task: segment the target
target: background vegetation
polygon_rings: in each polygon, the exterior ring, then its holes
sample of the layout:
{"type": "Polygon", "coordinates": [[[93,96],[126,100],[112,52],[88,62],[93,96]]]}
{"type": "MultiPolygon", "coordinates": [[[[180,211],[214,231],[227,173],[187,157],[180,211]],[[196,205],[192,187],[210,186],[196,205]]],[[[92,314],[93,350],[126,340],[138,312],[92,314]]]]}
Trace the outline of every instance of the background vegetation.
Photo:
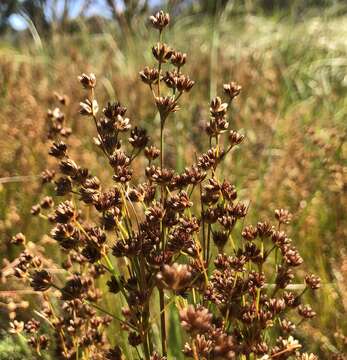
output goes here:
{"type": "MultiPolygon", "coordinates": [[[[247,221],[269,217],[275,208],[286,207],[295,215],[290,235],[295,238],[308,270],[317,273],[322,279],[323,285],[316,298],[310,300],[320,315],[304,329],[308,349],[317,352],[322,359],[331,359],[339,353],[342,359],[347,349],[347,267],[346,248],[347,224],[346,211],[347,149],[346,144],[347,96],[347,8],[342,1],[208,1],[169,1],[163,5],[176,14],[168,42],[191,54],[188,72],[197,83],[191,93],[187,108],[176,117],[168,153],[179,155],[175,166],[181,170],[194,155],[194,146],[200,148],[201,120],[208,116],[209,99],[219,93],[223,83],[234,80],[242,85],[243,91],[234,108],[232,127],[243,130],[247,139],[240,153],[235,153],[232,166],[227,165],[224,170],[240,190],[240,197],[251,202],[252,208],[247,221]]],[[[30,217],[30,207],[39,199],[40,185],[39,175],[49,162],[45,140],[46,110],[54,106],[55,91],[68,96],[72,105],[68,107],[68,122],[74,130],[75,159],[89,164],[105,179],[108,175],[98,152],[85,134],[90,133],[92,126],[79,116],[76,105],[82,94],[76,77],[82,72],[96,72],[103,99],[116,98],[128,106],[131,119],[149,130],[153,137],[159,136],[158,119],[154,119],[149,106],[150,99],[146,88],[137,80],[144,63],[150,63],[148,48],[156,41],[148,34],[144,19],[154,4],[133,0],[120,8],[110,0],[100,5],[101,12],[90,12],[93,2],[81,2],[81,9],[76,12],[72,2],[65,1],[63,11],[58,5],[48,14],[49,1],[5,1],[0,6],[0,132],[0,257],[13,258],[15,249],[9,243],[10,237],[21,230],[34,243],[40,241],[45,230],[39,220],[30,217]],[[10,30],[11,15],[20,12],[27,20],[28,28],[20,33],[10,30]]],[[[21,294],[10,292],[11,282],[0,285],[1,328],[6,329],[11,310],[23,315],[21,294]]],[[[19,348],[5,337],[0,348],[19,348]]],[[[48,245],[46,252],[54,250],[48,245]]]]}

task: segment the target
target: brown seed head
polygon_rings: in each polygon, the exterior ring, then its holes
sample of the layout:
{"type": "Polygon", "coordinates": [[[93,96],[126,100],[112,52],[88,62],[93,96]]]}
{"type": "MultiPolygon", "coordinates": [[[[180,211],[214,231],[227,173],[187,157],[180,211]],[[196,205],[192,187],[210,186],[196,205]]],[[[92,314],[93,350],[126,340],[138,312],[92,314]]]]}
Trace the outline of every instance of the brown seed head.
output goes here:
{"type": "Polygon", "coordinates": [[[175,263],[171,265],[164,265],[161,271],[157,275],[157,279],[161,287],[164,287],[175,291],[187,288],[192,280],[192,274],[188,265],[175,263]]]}
{"type": "Polygon", "coordinates": [[[66,156],[67,148],[66,144],[64,142],[60,141],[53,143],[49,151],[49,155],[50,155],[57,158],[61,158],[66,156]]]}
{"type": "Polygon", "coordinates": [[[118,115],[122,116],[122,117],[126,114],[127,108],[123,106],[118,102],[110,103],[109,101],[107,105],[103,110],[103,112],[106,117],[111,120],[116,120],[118,115]]]}
{"type": "Polygon", "coordinates": [[[170,15],[162,10],[161,10],[154,15],[150,16],[150,21],[153,27],[161,32],[169,23],[170,21],[170,15]]]}
{"type": "Polygon", "coordinates": [[[242,237],[246,240],[251,241],[257,238],[258,232],[257,228],[256,228],[251,225],[249,225],[244,228],[242,232],[242,237]]]}
{"type": "Polygon", "coordinates": [[[242,87],[236,83],[235,82],[231,82],[227,84],[224,84],[223,86],[224,92],[229,96],[230,100],[232,100],[240,94],[242,87]]]}
{"type": "Polygon", "coordinates": [[[213,233],[213,240],[215,244],[219,251],[220,252],[222,252],[229,238],[229,232],[225,231],[217,231],[213,233]]]}
{"type": "Polygon", "coordinates": [[[137,127],[135,127],[135,128],[131,130],[130,138],[129,139],[129,143],[135,148],[141,149],[145,147],[147,144],[149,139],[147,135],[147,131],[144,129],[137,127]]]}
{"type": "Polygon", "coordinates": [[[301,305],[303,304],[299,305],[298,310],[299,316],[300,314],[303,318],[308,319],[312,318],[316,316],[316,312],[313,311],[310,305],[301,305]]]}
{"type": "Polygon", "coordinates": [[[95,88],[96,84],[96,79],[95,74],[91,73],[88,75],[84,73],[82,75],[78,77],[79,80],[82,85],[85,89],[90,89],[95,88]]]}
{"type": "Polygon", "coordinates": [[[180,92],[189,92],[194,85],[194,81],[190,80],[190,79],[188,76],[184,75],[180,75],[177,79],[177,90],[180,92]]]}
{"type": "Polygon", "coordinates": [[[158,82],[159,74],[158,69],[154,68],[145,67],[139,74],[142,81],[147,84],[150,85],[154,84],[158,82]]]}
{"type": "Polygon", "coordinates": [[[119,346],[115,346],[115,347],[106,351],[105,355],[105,359],[108,360],[122,360],[122,352],[119,346]]]}
{"type": "Polygon", "coordinates": [[[216,359],[231,360],[235,360],[236,358],[234,350],[235,350],[236,345],[234,340],[232,336],[228,336],[228,335],[224,333],[222,334],[221,334],[217,337],[213,351],[214,356],[216,359]]]}
{"type": "Polygon", "coordinates": [[[292,218],[292,214],[287,210],[283,209],[276,209],[275,212],[275,216],[279,223],[285,224],[289,224],[292,218]]]}
{"type": "Polygon", "coordinates": [[[292,266],[295,267],[301,265],[303,262],[303,260],[299,253],[297,249],[293,247],[292,247],[288,249],[285,249],[284,259],[286,262],[288,266],[292,266]]]}
{"type": "Polygon", "coordinates": [[[321,281],[319,277],[313,274],[309,275],[306,275],[305,278],[305,282],[307,286],[313,290],[316,290],[320,288],[321,286],[321,281]]]}
{"type": "Polygon", "coordinates": [[[80,111],[79,111],[81,115],[86,116],[96,115],[98,111],[98,105],[96,100],[93,100],[92,103],[89,99],[83,100],[85,101],[80,102],[80,111]]]}
{"type": "Polygon", "coordinates": [[[227,103],[223,103],[220,97],[213,98],[210,104],[210,112],[212,117],[221,117],[225,115],[228,107],[228,105],[227,103]]]}
{"type": "Polygon", "coordinates": [[[164,77],[163,75],[163,80],[167,86],[168,87],[172,89],[176,89],[179,75],[177,71],[175,70],[171,71],[167,71],[165,75],[164,77]]]}
{"type": "Polygon", "coordinates": [[[245,137],[245,136],[237,132],[238,131],[231,130],[228,137],[231,146],[239,145],[238,144],[242,143],[245,137]]]}
{"type": "Polygon", "coordinates": [[[171,57],[173,53],[173,51],[169,46],[164,43],[157,43],[156,45],[152,47],[152,53],[156,60],[161,63],[166,63],[171,57]]]}
{"type": "Polygon", "coordinates": [[[115,129],[121,132],[124,132],[130,129],[131,127],[130,121],[129,118],[125,117],[120,116],[122,115],[117,115],[117,117],[114,125],[115,129]]]}
{"type": "Polygon", "coordinates": [[[190,305],[186,308],[180,310],[180,318],[182,327],[188,332],[193,333],[204,333],[210,330],[212,325],[211,322],[212,318],[212,314],[208,310],[208,309],[201,306],[195,307],[190,305]]]}
{"type": "Polygon", "coordinates": [[[144,151],[144,153],[145,155],[148,160],[154,160],[159,157],[160,153],[160,150],[156,147],[152,145],[153,146],[146,147],[144,151]]]}
{"type": "Polygon", "coordinates": [[[187,54],[176,51],[174,51],[171,57],[171,61],[172,65],[176,66],[177,68],[181,68],[186,62],[186,60],[187,54]]]}
{"type": "Polygon", "coordinates": [[[60,169],[60,171],[64,174],[72,177],[76,175],[79,168],[75,162],[73,160],[69,159],[65,159],[61,160],[59,165],[60,169]]]}
{"type": "Polygon", "coordinates": [[[282,319],[280,325],[281,323],[281,327],[285,333],[290,333],[294,331],[296,327],[295,324],[290,321],[286,319],[282,319]]]}
{"type": "Polygon", "coordinates": [[[72,300],[78,298],[82,295],[86,293],[87,289],[87,285],[85,281],[83,281],[81,277],[77,275],[73,275],[65,284],[65,285],[62,289],[62,300],[72,300]]]}
{"type": "Polygon", "coordinates": [[[271,236],[273,232],[273,228],[272,227],[269,223],[265,221],[266,222],[258,222],[257,225],[257,229],[259,237],[264,238],[271,236]]]}
{"type": "Polygon", "coordinates": [[[55,175],[55,171],[54,170],[50,170],[46,169],[40,174],[41,180],[43,184],[48,183],[52,181],[55,175]]]}
{"type": "Polygon", "coordinates": [[[12,237],[10,242],[13,244],[17,245],[21,245],[25,243],[26,242],[26,238],[24,234],[22,233],[17,233],[16,235],[12,237]]]}
{"type": "Polygon", "coordinates": [[[44,291],[48,290],[51,286],[52,278],[50,274],[45,270],[38,270],[33,273],[30,284],[32,288],[36,291],[44,291]]]}
{"type": "Polygon", "coordinates": [[[74,206],[72,202],[67,200],[66,202],[60,203],[57,207],[55,211],[54,217],[54,221],[58,222],[59,223],[66,223],[70,221],[74,215],[75,214],[75,210],[74,206]]]}
{"type": "Polygon", "coordinates": [[[14,321],[9,323],[10,327],[9,332],[13,334],[18,334],[22,332],[24,328],[24,322],[15,320],[14,321]]]}
{"type": "Polygon", "coordinates": [[[25,323],[25,325],[24,328],[27,333],[35,333],[39,330],[40,326],[40,322],[34,319],[32,319],[25,323]]]}
{"type": "Polygon", "coordinates": [[[48,209],[54,206],[54,202],[52,197],[48,196],[45,196],[40,202],[40,207],[43,209],[48,209]]]}
{"type": "Polygon", "coordinates": [[[168,96],[164,97],[156,97],[155,99],[159,113],[160,113],[162,119],[166,119],[170,112],[175,112],[179,110],[179,108],[175,99],[175,97],[171,96],[168,96]]]}
{"type": "Polygon", "coordinates": [[[72,190],[72,182],[70,178],[68,177],[62,177],[55,181],[55,187],[56,195],[61,196],[65,195],[71,192],[72,190]]]}

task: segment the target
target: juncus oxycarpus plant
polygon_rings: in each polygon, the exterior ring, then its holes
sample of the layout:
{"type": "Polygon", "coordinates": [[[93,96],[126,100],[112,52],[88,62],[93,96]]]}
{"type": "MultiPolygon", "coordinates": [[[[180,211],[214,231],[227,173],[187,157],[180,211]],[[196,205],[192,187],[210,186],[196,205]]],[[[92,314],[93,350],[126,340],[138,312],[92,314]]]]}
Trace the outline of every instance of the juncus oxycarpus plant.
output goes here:
{"type": "Polygon", "coordinates": [[[32,289],[42,294],[43,306],[37,313],[41,316],[24,323],[15,319],[11,324],[11,332],[25,335],[38,355],[50,348],[58,359],[123,359],[133,353],[137,359],[166,359],[171,352],[168,348],[168,312],[172,305],[176,306],[186,341],[182,351],[185,357],[197,359],[317,359],[314,355],[301,352],[301,345],[295,338],[296,327],[317,314],[303,300],[303,293],[320,288],[319,277],[307,275],[303,284],[298,284],[294,271],[304,261],[283,228],[291,221],[291,213],[282,209],[275,211],[275,224],[263,221],[250,225],[245,220],[249,206],[238,199],[237,188],[221,176],[219,170],[223,161],[246,137],[229,127],[228,111],[242,88],[232,81],[224,85],[224,98],[216,97],[210,101],[210,116],[205,125],[209,148],[201,154],[181,173],[167,167],[165,159],[165,135],[176,112],[180,111],[180,97],[188,97],[195,84],[183,71],[188,56],[163,42],[163,34],[170,22],[169,15],[161,11],[150,18],[151,25],[159,32],[158,42],[152,48],[154,65],[145,67],[140,73],[140,78],[152,93],[154,108],[160,119],[160,140],[158,146],[153,144],[145,129],[135,126],[127,116],[127,108],[118,102],[108,103],[101,111],[96,98],[97,80],[95,74],[83,74],[78,78],[87,95],[80,105],[80,114],[88,121],[94,122],[96,131],[94,142],[107,161],[114,185],[106,186],[88,168],[80,166],[69,155],[68,137],[72,131],[66,127],[64,113],[58,108],[48,113],[48,137],[52,143],[48,152],[59,162],[58,170],[45,170],[42,175],[43,182],[54,188],[56,198],[46,197],[32,208],[32,213],[48,220],[51,224],[50,236],[63,256],[62,272],[54,273],[48,267],[49,261],[43,257],[32,254],[24,235],[19,233],[12,241],[25,248],[14,263],[12,275],[30,282],[32,289]],[[108,329],[115,321],[127,335],[128,345],[119,346],[118,338],[108,329]],[[143,176],[134,176],[134,164],[145,157],[143,176]],[[160,341],[155,341],[154,326],[158,322],[160,341]],[[108,308],[103,300],[111,295],[115,299],[108,308]],[[121,316],[115,315],[115,304],[122,304],[121,316]],[[52,325],[42,328],[41,321],[52,325]]]}

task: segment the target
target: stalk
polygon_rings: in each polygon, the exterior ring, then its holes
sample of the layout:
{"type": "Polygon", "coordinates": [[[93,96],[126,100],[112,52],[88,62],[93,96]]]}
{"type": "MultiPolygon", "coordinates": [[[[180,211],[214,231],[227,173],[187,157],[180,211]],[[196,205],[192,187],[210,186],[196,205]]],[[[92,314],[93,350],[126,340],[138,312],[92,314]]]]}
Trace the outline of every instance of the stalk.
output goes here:
{"type": "MultiPolygon", "coordinates": [[[[164,290],[159,288],[160,317],[161,328],[161,332],[162,350],[163,356],[167,356],[167,339],[166,328],[165,309],[164,290]]],[[[164,158],[164,135],[163,137],[164,129],[164,122],[161,117],[160,124],[160,165],[161,171],[163,170],[164,158]]],[[[165,229],[162,221],[161,238],[163,255],[164,257],[165,245],[165,229]]],[[[163,185],[161,187],[161,204],[164,205],[164,193],[165,189],[163,185]]]]}

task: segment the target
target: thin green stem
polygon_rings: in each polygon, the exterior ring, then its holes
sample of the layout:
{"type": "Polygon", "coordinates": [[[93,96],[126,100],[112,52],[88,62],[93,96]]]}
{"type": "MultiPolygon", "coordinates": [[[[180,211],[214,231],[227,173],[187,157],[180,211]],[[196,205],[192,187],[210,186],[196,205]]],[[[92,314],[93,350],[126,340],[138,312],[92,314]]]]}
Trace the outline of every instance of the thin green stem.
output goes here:
{"type": "Polygon", "coordinates": [[[159,289],[160,312],[161,326],[161,334],[162,350],[163,356],[167,356],[167,349],[166,330],[166,325],[165,310],[164,291],[161,289],[159,289]]]}

